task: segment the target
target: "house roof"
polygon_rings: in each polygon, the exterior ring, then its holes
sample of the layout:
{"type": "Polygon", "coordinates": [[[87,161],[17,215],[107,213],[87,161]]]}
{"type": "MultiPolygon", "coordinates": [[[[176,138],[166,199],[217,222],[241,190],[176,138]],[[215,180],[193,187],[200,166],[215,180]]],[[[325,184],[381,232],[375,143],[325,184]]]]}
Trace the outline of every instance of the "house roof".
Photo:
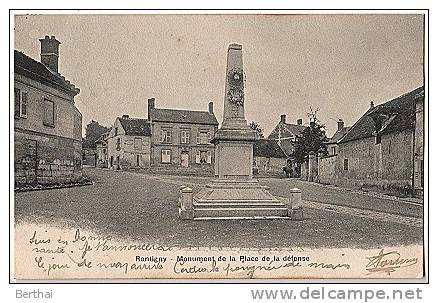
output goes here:
{"type": "Polygon", "coordinates": [[[279,122],[278,124],[271,133],[268,137],[268,139],[278,139],[278,133],[280,128],[280,138],[286,138],[291,136],[292,135],[296,136],[294,137],[300,136],[306,127],[302,125],[292,124],[279,122]]]}
{"type": "Polygon", "coordinates": [[[174,109],[165,109],[155,108],[149,110],[151,111],[149,114],[151,121],[180,123],[201,124],[214,125],[218,125],[218,122],[214,114],[210,114],[209,112],[205,111],[178,110],[174,109]]]}
{"type": "Polygon", "coordinates": [[[126,135],[143,136],[151,136],[151,130],[149,121],[147,119],[131,118],[124,118],[118,117],[119,120],[126,134],[126,135]]]}
{"type": "Polygon", "coordinates": [[[333,136],[329,140],[327,143],[327,144],[331,144],[336,143],[346,134],[351,127],[344,127],[341,129],[336,131],[333,136]]]}
{"type": "Polygon", "coordinates": [[[367,138],[375,135],[376,127],[375,118],[379,116],[387,118],[383,122],[379,134],[390,133],[411,128],[414,126],[415,118],[415,111],[414,107],[417,98],[421,97],[424,98],[424,85],[412,91],[384,103],[369,109],[367,111],[350,129],[346,134],[338,143],[340,143],[367,138]]]}
{"type": "Polygon", "coordinates": [[[81,91],[77,88],[60,74],[53,71],[40,62],[37,61],[19,51],[15,50],[14,53],[14,72],[30,78],[40,82],[44,84],[48,84],[52,86],[66,90],[76,95],[81,91]]]}
{"type": "Polygon", "coordinates": [[[275,140],[263,139],[259,139],[261,140],[256,141],[253,146],[253,155],[257,157],[278,158],[285,158],[287,157],[281,148],[280,148],[275,140]]]}
{"type": "Polygon", "coordinates": [[[106,141],[106,138],[105,137],[109,136],[109,135],[111,131],[112,127],[110,127],[108,131],[100,135],[99,138],[94,142],[97,143],[101,143],[106,141]]]}

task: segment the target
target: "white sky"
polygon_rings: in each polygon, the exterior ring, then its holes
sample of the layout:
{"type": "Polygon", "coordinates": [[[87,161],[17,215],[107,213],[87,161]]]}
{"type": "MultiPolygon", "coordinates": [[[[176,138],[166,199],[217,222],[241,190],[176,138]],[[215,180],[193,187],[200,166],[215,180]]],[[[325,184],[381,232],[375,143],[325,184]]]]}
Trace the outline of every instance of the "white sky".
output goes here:
{"type": "Polygon", "coordinates": [[[39,38],[53,34],[61,41],[59,71],[82,91],[74,100],[83,115],[83,126],[93,119],[104,125],[110,126],[118,115],[127,114],[133,117],[147,117],[147,98],[156,97],[156,107],[205,110],[209,101],[214,102],[216,116],[222,121],[227,46],[231,43],[243,44],[244,68],[246,75],[245,108],[247,121],[259,121],[267,136],[277,123],[281,114],[287,114],[287,121],[295,123],[297,118],[307,119],[306,114],[311,106],[319,109],[318,116],[327,126],[329,136],[334,133],[337,119],[343,118],[347,125],[352,125],[368,108],[371,100],[378,104],[423,85],[423,17],[418,15],[126,15],[30,15],[15,17],[15,48],[38,60],[40,48],[39,38]]]}

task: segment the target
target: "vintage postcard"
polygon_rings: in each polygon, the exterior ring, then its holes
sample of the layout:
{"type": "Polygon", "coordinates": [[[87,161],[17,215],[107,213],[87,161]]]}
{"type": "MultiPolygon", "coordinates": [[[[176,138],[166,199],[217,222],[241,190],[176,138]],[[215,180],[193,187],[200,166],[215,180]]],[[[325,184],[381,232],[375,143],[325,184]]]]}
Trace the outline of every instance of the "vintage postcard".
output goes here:
{"type": "Polygon", "coordinates": [[[267,12],[244,13],[213,11],[202,13],[143,11],[11,11],[10,130],[14,145],[10,152],[13,175],[11,227],[13,231],[11,275],[12,281],[63,280],[159,279],[359,279],[423,279],[427,274],[425,225],[427,221],[427,86],[427,11],[267,12]]]}

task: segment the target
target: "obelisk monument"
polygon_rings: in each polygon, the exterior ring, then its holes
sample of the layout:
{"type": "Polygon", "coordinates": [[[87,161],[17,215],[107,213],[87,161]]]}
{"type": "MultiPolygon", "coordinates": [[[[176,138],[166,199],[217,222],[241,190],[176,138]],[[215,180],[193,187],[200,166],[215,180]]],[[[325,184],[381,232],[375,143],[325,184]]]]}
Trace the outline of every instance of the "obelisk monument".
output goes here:
{"type": "Polygon", "coordinates": [[[211,142],[215,144],[215,178],[203,189],[192,197],[190,188],[182,189],[180,201],[180,217],[184,219],[263,219],[288,218],[288,207],[270,194],[267,187],[262,186],[252,177],[253,154],[253,143],[259,139],[257,133],[249,127],[245,118],[245,107],[247,103],[244,92],[244,78],[242,46],[238,44],[232,44],[228,46],[225,88],[223,121],[220,129],[216,132],[211,142]]]}
{"type": "Polygon", "coordinates": [[[253,150],[253,144],[258,138],[257,133],[249,127],[245,118],[245,111],[244,78],[243,65],[242,46],[237,44],[231,44],[228,48],[225,87],[224,106],[223,121],[221,127],[216,133],[212,140],[215,145],[215,176],[220,179],[252,179],[253,150]]]}

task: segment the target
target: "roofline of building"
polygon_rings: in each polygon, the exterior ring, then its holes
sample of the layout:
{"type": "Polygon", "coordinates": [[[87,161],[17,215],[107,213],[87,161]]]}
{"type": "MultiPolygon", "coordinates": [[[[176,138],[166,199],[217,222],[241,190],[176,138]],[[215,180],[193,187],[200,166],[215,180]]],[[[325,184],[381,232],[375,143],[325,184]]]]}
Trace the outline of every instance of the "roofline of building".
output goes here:
{"type": "MultiPolygon", "coordinates": [[[[28,73],[36,76],[41,79],[43,79],[47,82],[51,83],[51,84],[64,90],[65,91],[74,93],[74,95],[78,95],[80,93],[80,89],[78,88],[59,73],[56,73],[42,63],[36,60],[22,52],[17,50],[13,50],[21,54],[27,58],[37,63],[42,65],[51,73],[56,77],[61,78],[59,79],[67,83],[66,84],[65,86],[59,84],[39,74],[33,72],[19,65],[15,66],[14,64],[14,71],[16,67],[17,68],[22,70],[26,72],[24,73],[18,73],[26,77],[25,73],[28,73]]],[[[47,84],[43,82],[42,82],[42,84],[47,84]]]]}

